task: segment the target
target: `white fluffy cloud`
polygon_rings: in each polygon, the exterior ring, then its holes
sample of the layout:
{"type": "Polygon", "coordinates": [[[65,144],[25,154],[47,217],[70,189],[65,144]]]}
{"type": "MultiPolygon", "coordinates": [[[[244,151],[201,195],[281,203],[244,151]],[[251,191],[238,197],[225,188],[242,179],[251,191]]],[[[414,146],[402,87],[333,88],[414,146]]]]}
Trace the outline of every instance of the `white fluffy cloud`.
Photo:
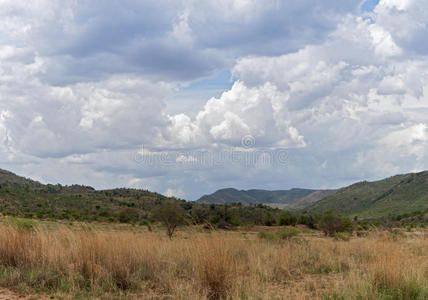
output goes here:
{"type": "MultiPolygon", "coordinates": [[[[409,172],[428,168],[426,161],[428,153],[426,134],[428,122],[426,115],[428,107],[428,57],[414,54],[419,51],[418,45],[403,44],[393,27],[384,26],[386,18],[393,19],[398,11],[409,18],[418,9],[423,12],[421,2],[407,2],[381,1],[373,13],[365,17],[350,15],[343,18],[336,28],[322,44],[306,46],[296,52],[273,57],[261,56],[252,56],[239,59],[233,70],[233,74],[238,80],[232,88],[218,99],[211,99],[193,122],[187,122],[187,128],[194,128],[192,132],[205,129],[206,135],[221,139],[226,133],[230,139],[233,135],[253,134],[261,142],[260,146],[279,145],[285,138],[287,149],[304,145],[304,149],[291,149],[288,166],[280,172],[282,180],[290,182],[302,182],[301,177],[311,178],[302,184],[312,186],[335,186],[363,178],[378,178],[400,172],[409,172]],[[258,105],[254,106],[252,99],[259,99],[258,105]],[[251,107],[255,107],[256,114],[251,114],[251,107]],[[279,126],[277,121],[282,121],[284,126],[279,126]],[[256,136],[261,132],[270,134],[256,136]]],[[[410,37],[417,33],[422,25],[415,27],[412,22],[402,22],[400,26],[410,37]]]]}
{"type": "Polygon", "coordinates": [[[290,118],[286,107],[287,95],[278,91],[275,86],[267,83],[257,88],[248,88],[241,81],[237,81],[230,90],[222,94],[220,99],[213,98],[209,100],[193,121],[185,115],[177,115],[172,117],[173,126],[171,135],[178,137],[180,141],[185,141],[188,146],[193,145],[206,146],[212,144],[222,144],[237,147],[242,147],[242,139],[247,136],[253,137],[259,146],[272,147],[304,147],[305,143],[303,138],[294,127],[290,125],[290,118]]]}
{"type": "Polygon", "coordinates": [[[193,199],[202,193],[226,186],[268,188],[286,188],[294,186],[334,187],[360,179],[373,178],[427,168],[428,61],[426,40],[428,4],[417,0],[381,0],[373,12],[359,12],[362,1],[269,1],[245,0],[223,1],[69,1],[45,1],[22,2],[0,0],[0,138],[1,166],[44,181],[93,184],[98,187],[126,186],[141,187],[193,199]],[[206,96],[207,101],[196,115],[183,111],[177,114],[167,114],[167,102],[174,101],[174,91],[195,79],[204,77],[229,67],[235,80],[233,86],[218,97],[206,96]],[[142,144],[152,160],[144,161],[139,150],[142,144]],[[287,148],[286,163],[282,151],[287,148]]]}
{"type": "Polygon", "coordinates": [[[164,102],[171,94],[170,85],[165,83],[153,83],[141,77],[120,76],[94,83],[80,83],[61,87],[47,85],[40,81],[37,75],[43,71],[44,67],[43,60],[39,58],[36,62],[28,64],[5,63],[0,69],[5,75],[0,77],[0,103],[2,111],[2,125],[7,128],[7,146],[20,152],[41,157],[60,157],[75,153],[83,153],[105,148],[110,149],[128,148],[143,143],[151,144],[161,140],[163,128],[168,125],[166,116],[162,112],[165,106],[164,102]]]}
{"type": "Polygon", "coordinates": [[[396,43],[401,47],[405,49],[411,54],[420,54],[424,55],[428,54],[428,42],[425,40],[428,33],[428,29],[426,21],[428,17],[428,10],[425,1],[415,0],[381,0],[380,3],[375,10],[373,17],[376,22],[391,34],[396,43]]]}

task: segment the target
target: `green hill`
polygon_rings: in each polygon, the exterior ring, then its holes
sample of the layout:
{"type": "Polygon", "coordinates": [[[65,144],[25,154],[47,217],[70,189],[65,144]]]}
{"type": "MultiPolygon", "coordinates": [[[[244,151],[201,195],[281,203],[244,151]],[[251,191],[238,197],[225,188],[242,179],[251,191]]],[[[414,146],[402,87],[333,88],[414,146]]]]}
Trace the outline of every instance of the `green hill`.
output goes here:
{"type": "Polygon", "coordinates": [[[39,188],[43,186],[42,184],[36,181],[19,176],[11,172],[4,170],[0,169],[0,184],[17,184],[19,185],[26,186],[34,188],[39,188]]]}
{"type": "MultiPolygon", "coordinates": [[[[66,186],[49,184],[45,185],[33,180],[24,178],[7,171],[0,170],[0,212],[4,215],[58,219],[90,220],[109,221],[117,221],[121,218],[124,220],[130,219],[126,216],[121,217],[121,213],[127,208],[133,209],[139,215],[144,216],[156,206],[169,199],[162,195],[143,190],[125,189],[117,189],[98,191],[89,186],[76,185],[66,186]]],[[[128,209],[129,214],[135,214],[128,209]]]]}
{"type": "Polygon", "coordinates": [[[314,213],[332,209],[337,213],[349,216],[356,216],[364,218],[373,218],[411,213],[428,209],[428,171],[407,174],[394,176],[386,179],[372,182],[363,181],[341,189],[336,193],[321,200],[303,210],[308,213],[314,213]]]}
{"type": "Polygon", "coordinates": [[[122,188],[107,190],[96,190],[90,186],[77,185],[65,186],[58,184],[42,184],[33,180],[18,176],[10,172],[0,169],[0,215],[15,216],[31,218],[88,221],[117,222],[137,223],[146,224],[154,221],[156,211],[163,205],[170,202],[177,202],[181,207],[184,218],[190,223],[203,223],[208,222],[213,225],[226,226],[244,224],[274,224],[277,220],[280,210],[261,205],[248,206],[236,205],[226,205],[197,203],[169,197],[145,190],[122,188]]]}
{"type": "Polygon", "coordinates": [[[293,211],[297,211],[301,210],[318,201],[324,198],[334,194],[338,191],[336,190],[319,190],[313,192],[306,196],[297,199],[292,202],[284,204],[280,203],[272,203],[268,204],[269,206],[274,207],[285,210],[293,211]]]}
{"type": "Polygon", "coordinates": [[[198,202],[205,203],[225,204],[240,203],[244,205],[264,204],[285,209],[298,209],[313,203],[328,195],[330,195],[336,191],[332,190],[326,191],[322,190],[302,189],[295,188],[288,190],[280,190],[272,191],[256,189],[248,190],[239,190],[231,188],[221,189],[209,195],[205,195],[198,200],[198,202]]]}

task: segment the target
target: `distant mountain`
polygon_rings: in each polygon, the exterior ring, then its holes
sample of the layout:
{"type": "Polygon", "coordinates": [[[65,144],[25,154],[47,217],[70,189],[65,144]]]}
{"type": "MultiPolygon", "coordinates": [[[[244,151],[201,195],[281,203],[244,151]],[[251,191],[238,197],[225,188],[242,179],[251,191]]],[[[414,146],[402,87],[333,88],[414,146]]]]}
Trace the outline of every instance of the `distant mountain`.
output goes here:
{"type": "Polygon", "coordinates": [[[203,203],[190,202],[172,197],[167,197],[157,193],[139,189],[119,188],[107,190],[96,190],[92,187],[81,185],[64,186],[59,184],[45,184],[16,175],[8,171],[0,170],[0,220],[5,216],[12,216],[56,220],[98,221],[107,222],[121,222],[145,224],[150,224],[156,218],[154,212],[165,203],[174,203],[182,208],[183,216],[190,223],[198,224],[208,222],[213,225],[230,226],[236,226],[236,224],[262,224],[275,222],[281,210],[270,208],[262,208],[247,206],[232,206],[227,208],[227,214],[224,207],[220,205],[211,206],[203,203]]]}
{"type": "Polygon", "coordinates": [[[301,189],[295,188],[288,190],[278,190],[274,191],[254,189],[250,190],[239,190],[232,188],[228,188],[224,189],[221,189],[209,195],[204,195],[197,201],[202,203],[223,204],[242,203],[243,205],[260,204],[264,204],[280,208],[295,209],[302,208],[319,200],[326,196],[333,194],[335,190],[323,190],[301,189]]]}
{"type": "MultiPolygon", "coordinates": [[[[4,215],[15,215],[31,217],[85,220],[119,220],[121,212],[128,208],[136,210],[140,217],[149,218],[152,211],[165,201],[179,201],[181,205],[187,209],[197,208],[205,213],[213,213],[205,204],[225,204],[240,203],[244,205],[263,204],[276,208],[294,210],[312,214],[332,209],[337,213],[350,217],[371,218],[400,215],[420,211],[428,211],[428,171],[398,175],[381,180],[371,182],[363,181],[338,190],[295,189],[270,191],[257,189],[247,190],[239,190],[231,188],[219,190],[212,194],[203,196],[196,202],[187,202],[165,196],[145,190],[129,189],[123,188],[107,190],[96,190],[91,187],[82,185],[73,185],[69,186],[45,184],[16,175],[8,171],[0,170],[0,213],[4,215]]],[[[245,210],[251,211],[251,206],[246,206],[245,210]]]]}
{"type": "Polygon", "coordinates": [[[275,207],[282,209],[289,210],[299,210],[303,209],[316,202],[326,197],[333,195],[338,191],[336,190],[318,190],[306,196],[298,199],[290,203],[286,204],[280,204],[276,206],[272,204],[270,204],[270,206],[275,207]]]}
{"type": "Polygon", "coordinates": [[[304,211],[310,213],[321,212],[329,209],[333,209],[337,213],[350,216],[356,216],[364,218],[374,218],[391,215],[395,215],[414,212],[420,210],[422,211],[428,209],[428,171],[399,175],[377,181],[371,182],[363,181],[341,189],[336,193],[325,198],[307,207],[304,211]]]}

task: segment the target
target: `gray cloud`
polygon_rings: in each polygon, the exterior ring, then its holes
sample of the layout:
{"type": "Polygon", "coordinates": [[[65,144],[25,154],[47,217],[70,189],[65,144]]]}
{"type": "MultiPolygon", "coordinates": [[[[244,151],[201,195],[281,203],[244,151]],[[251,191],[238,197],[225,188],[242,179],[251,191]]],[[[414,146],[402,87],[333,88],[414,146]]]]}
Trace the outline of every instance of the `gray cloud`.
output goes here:
{"type": "Polygon", "coordinates": [[[91,81],[101,79],[113,73],[143,73],[156,79],[179,81],[188,81],[212,74],[217,70],[233,64],[235,56],[254,54],[267,54],[271,55],[293,51],[308,43],[321,42],[329,32],[333,30],[339,17],[344,13],[356,11],[360,1],[342,1],[339,5],[333,1],[327,1],[321,5],[316,0],[307,0],[297,3],[288,3],[281,1],[158,1],[75,1],[71,2],[39,0],[31,3],[7,1],[2,3],[2,14],[5,40],[30,49],[42,57],[49,57],[46,73],[41,78],[52,84],[61,85],[82,81],[91,81]]]}
{"type": "Polygon", "coordinates": [[[407,0],[400,1],[392,0],[382,1],[381,5],[378,5],[372,17],[378,24],[390,32],[393,38],[399,46],[407,50],[409,54],[419,54],[424,55],[428,54],[428,43],[426,37],[428,34],[428,29],[426,25],[426,21],[428,17],[428,12],[426,5],[423,1],[407,0]]]}
{"type": "Polygon", "coordinates": [[[125,1],[118,5],[116,1],[67,2],[38,0],[34,2],[3,1],[0,5],[0,148],[1,166],[46,182],[93,184],[97,187],[128,186],[145,188],[195,199],[201,194],[226,186],[245,188],[336,187],[359,179],[376,178],[401,172],[427,169],[428,123],[427,117],[428,60],[421,37],[424,33],[426,5],[417,1],[382,0],[373,13],[359,14],[360,1],[320,1],[308,0],[290,3],[283,1],[125,1]],[[206,105],[193,117],[185,111],[171,116],[165,112],[168,101],[174,101],[173,92],[183,84],[212,73],[229,66],[236,81],[232,87],[216,99],[208,95],[206,105]],[[263,156],[253,161],[223,159],[218,163],[197,161],[203,151],[215,157],[237,151],[241,155],[263,150],[271,154],[281,150],[287,151],[286,163],[263,161],[263,156]],[[144,163],[137,159],[141,145],[156,157],[166,155],[174,160],[144,163]],[[246,135],[255,140],[248,149],[241,142],[246,135]]]}

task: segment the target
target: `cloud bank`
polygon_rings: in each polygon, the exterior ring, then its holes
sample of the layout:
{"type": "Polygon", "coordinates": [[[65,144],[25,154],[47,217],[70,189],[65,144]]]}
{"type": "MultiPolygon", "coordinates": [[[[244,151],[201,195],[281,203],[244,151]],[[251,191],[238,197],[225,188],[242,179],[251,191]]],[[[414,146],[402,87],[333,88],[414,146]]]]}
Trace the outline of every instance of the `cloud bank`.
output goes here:
{"type": "Polygon", "coordinates": [[[32,2],[0,1],[0,138],[1,166],[46,182],[79,183],[91,184],[97,187],[132,186],[192,199],[218,188],[228,186],[244,188],[336,187],[362,179],[373,179],[398,173],[427,169],[428,123],[427,117],[428,58],[426,36],[428,5],[416,0],[381,0],[371,12],[362,11],[362,1],[323,1],[307,0],[298,2],[242,0],[213,2],[209,1],[74,1],[66,2],[41,0],[32,2]],[[172,114],[166,108],[174,100],[174,91],[225,69],[230,69],[234,80],[232,87],[217,97],[208,94],[195,116],[185,111],[172,114]]]}

